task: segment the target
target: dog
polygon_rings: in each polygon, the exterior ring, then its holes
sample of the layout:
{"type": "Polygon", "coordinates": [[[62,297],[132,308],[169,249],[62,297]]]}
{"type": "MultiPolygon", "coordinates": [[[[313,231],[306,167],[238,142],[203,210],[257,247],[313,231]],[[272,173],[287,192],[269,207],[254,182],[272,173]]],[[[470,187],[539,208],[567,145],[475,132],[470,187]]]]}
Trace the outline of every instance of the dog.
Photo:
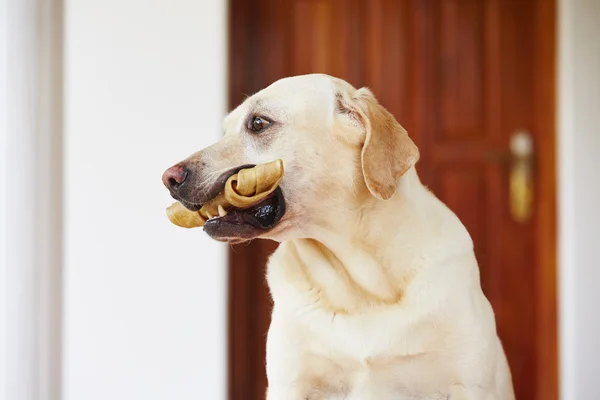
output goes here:
{"type": "Polygon", "coordinates": [[[321,73],[283,78],[247,99],[224,119],[224,138],[215,144],[196,153],[166,171],[162,178],[174,198],[193,211],[222,191],[225,180],[241,169],[281,158],[286,172],[276,192],[255,206],[210,219],[203,228],[215,240],[236,243],[264,237],[281,243],[267,263],[267,280],[274,303],[267,339],[266,371],[268,379],[267,400],[318,400],[322,399],[377,400],[440,399],[465,400],[514,400],[511,375],[503,347],[497,334],[493,309],[481,289],[479,271],[469,233],[455,214],[421,184],[415,168],[420,152],[403,128],[366,87],[358,89],[344,81],[321,73]]]}

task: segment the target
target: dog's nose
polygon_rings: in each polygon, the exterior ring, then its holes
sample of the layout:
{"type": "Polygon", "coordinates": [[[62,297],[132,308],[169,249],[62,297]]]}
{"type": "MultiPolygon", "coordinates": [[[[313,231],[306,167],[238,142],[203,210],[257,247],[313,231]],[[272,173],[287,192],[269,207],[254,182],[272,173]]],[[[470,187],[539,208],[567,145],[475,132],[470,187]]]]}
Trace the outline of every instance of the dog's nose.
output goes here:
{"type": "Polygon", "coordinates": [[[166,187],[175,192],[185,183],[189,175],[189,170],[182,165],[178,164],[166,170],[162,176],[162,180],[166,187]]]}

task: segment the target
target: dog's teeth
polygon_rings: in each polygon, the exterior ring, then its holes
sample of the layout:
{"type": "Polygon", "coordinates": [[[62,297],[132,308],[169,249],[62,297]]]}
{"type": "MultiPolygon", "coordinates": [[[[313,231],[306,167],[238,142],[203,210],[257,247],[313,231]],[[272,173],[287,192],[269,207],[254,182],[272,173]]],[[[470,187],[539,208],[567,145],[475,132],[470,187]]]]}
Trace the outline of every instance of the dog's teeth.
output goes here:
{"type": "Polygon", "coordinates": [[[211,219],[215,217],[208,211],[206,212],[209,219],[211,219]]]}
{"type": "Polygon", "coordinates": [[[218,205],[218,212],[220,217],[222,217],[226,215],[227,215],[227,211],[224,209],[222,205],[218,205]]]}

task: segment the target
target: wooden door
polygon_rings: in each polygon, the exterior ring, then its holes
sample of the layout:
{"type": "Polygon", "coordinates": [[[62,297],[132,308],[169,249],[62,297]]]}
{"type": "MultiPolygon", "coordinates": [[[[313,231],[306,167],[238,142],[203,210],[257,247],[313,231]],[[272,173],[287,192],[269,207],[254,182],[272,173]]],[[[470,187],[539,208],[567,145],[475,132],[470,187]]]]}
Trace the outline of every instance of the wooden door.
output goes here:
{"type": "MultiPolygon", "coordinates": [[[[554,1],[546,0],[230,0],[230,103],[233,108],[247,94],[253,93],[284,76],[321,72],[344,78],[357,87],[368,86],[412,136],[422,154],[417,169],[423,181],[461,218],[474,240],[484,290],[495,310],[499,334],[507,351],[518,400],[558,399],[556,334],[554,156],[554,1]],[[534,209],[530,220],[517,223],[509,211],[509,138],[517,129],[527,129],[534,137],[534,209]]],[[[250,245],[233,247],[231,254],[230,277],[230,399],[241,400],[263,399],[266,382],[264,370],[264,345],[271,306],[264,278],[264,263],[276,244],[258,240],[250,245]]]]}

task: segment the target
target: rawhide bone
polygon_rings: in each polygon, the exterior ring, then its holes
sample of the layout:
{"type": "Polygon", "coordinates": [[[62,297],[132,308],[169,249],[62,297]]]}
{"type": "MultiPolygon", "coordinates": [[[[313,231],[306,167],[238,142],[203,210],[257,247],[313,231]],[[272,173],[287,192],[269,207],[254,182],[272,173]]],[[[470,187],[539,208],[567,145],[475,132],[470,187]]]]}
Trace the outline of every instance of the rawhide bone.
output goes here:
{"type": "Polygon", "coordinates": [[[282,160],[277,160],[256,166],[252,168],[243,169],[229,177],[222,192],[208,202],[198,211],[192,211],[186,208],[178,201],[167,208],[167,216],[172,223],[178,226],[186,228],[202,227],[207,220],[215,216],[224,216],[231,207],[243,209],[256,204],[272,193],[277,187],[284,173],[282,160]]]}

